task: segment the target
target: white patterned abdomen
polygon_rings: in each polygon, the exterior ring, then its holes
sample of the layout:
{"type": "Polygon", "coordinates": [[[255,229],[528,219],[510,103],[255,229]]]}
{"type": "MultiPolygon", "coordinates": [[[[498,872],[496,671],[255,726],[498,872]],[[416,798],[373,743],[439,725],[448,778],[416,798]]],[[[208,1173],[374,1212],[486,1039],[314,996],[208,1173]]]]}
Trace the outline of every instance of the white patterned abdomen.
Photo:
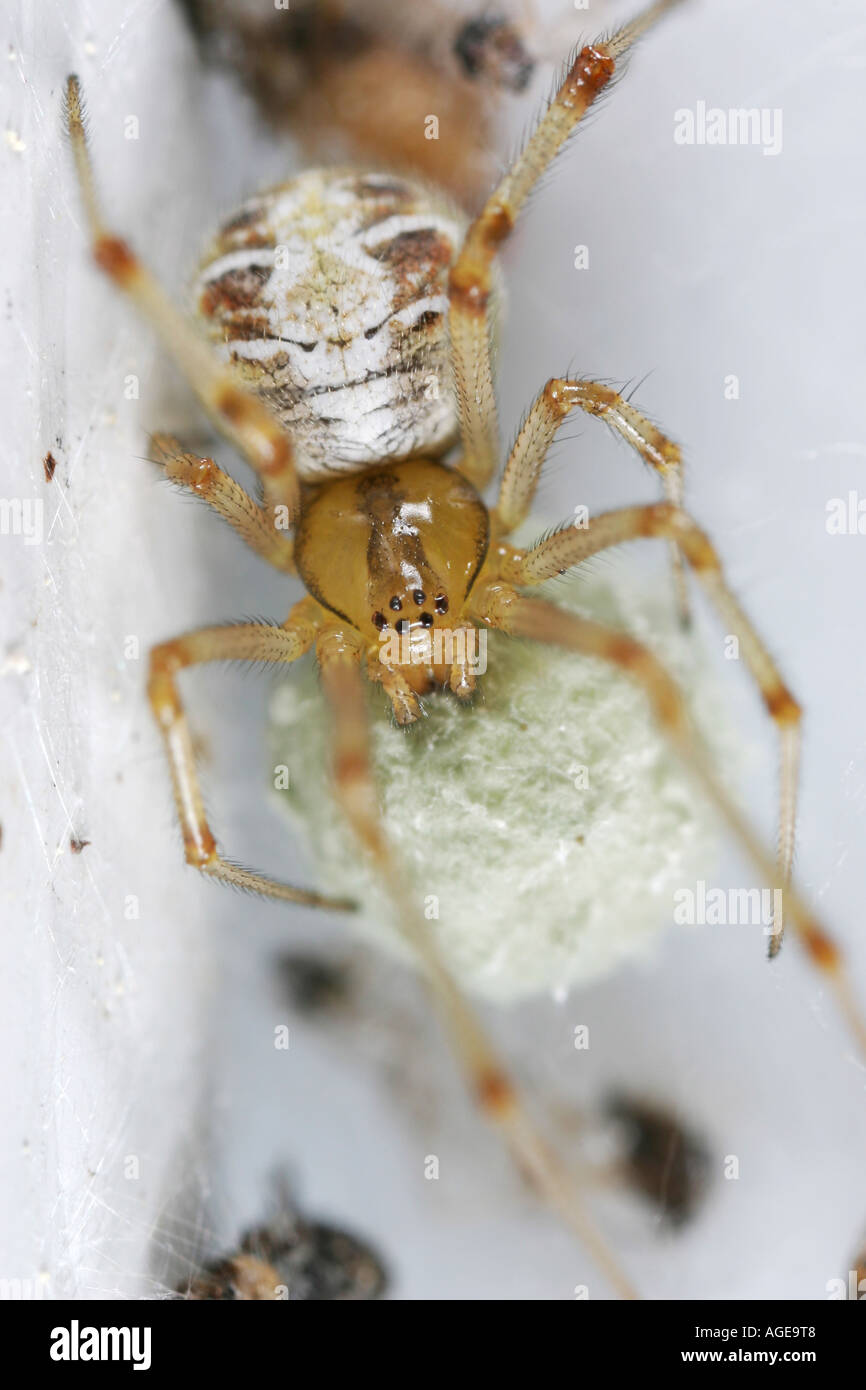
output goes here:
{"type": "Polygon", "coordinates": [[[202,262],[194,287],[196,310],[224,359],[233,362],[246,382],[276,410],[296,444],[302,475],[311,479],[357,470],[387,459],[440,455],[456,438],[457,420],[448,355],[447,277],[464,229],[461,215],[426,188],[396,176],[339,169],[310,171],[247,202],[220,230],[202,262]]]}

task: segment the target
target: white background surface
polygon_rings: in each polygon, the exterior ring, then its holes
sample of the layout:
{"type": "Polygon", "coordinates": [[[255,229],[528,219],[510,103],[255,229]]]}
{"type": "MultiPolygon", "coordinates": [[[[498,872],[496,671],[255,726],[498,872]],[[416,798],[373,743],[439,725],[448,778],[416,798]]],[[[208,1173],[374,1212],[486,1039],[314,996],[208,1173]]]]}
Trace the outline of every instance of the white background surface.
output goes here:
{"type": "MultiPolygon", "coordinates": [[[[85,264],[80,212],[59,122],[61,81],[74,68],[86,87],[100,183],[117,220],[177,290],[219,211],[286,170],[286,148],[263,134],[224,78],[203,75],[179,18],[167,3],[55,3],[6,5],[0,31],[3,208],[2,495],[44,499],[47,544],[2,538],[2,699],[3,1089],[1,1275],[81,1298],[150,1296],[185,1270],[197,1244],[215,1251],[261,1213],[268,1171],[287,1163],[306,1208],[376,1238],[402,1298],[567,1298],[580,1281],[605,1294],[584,1256],[518,1188],[492,1141],[472,1119],[416,988],[373,961],[375,1017],[328,1033],[293,1020],[290,1052],[274,1052],[271,1029],[288,1018],[273,974],[273,951],[293,938],[345,943],[343,928],[221,893],[183,870],[160,750],[143,701],[142,663],[123,659],[127,635],[147,644],[196,623],[252,613],[281,615],[292,595],[203,511],[160,486],[143,456],[147,428],[193,429],[197,417],[182,386],[126,308],[85,264]],[[439,1184],[422,1181],[423,1156],[435,1151],[443,1164],[439,1184]],[[41,457],[51,447],[59,462],[53,484],[44,484],[41,457]],[[141,402],[123,401],[124,376],[141,376],[141,402]],[[140,140],[123,140],[126,115],[140,116],[140,140]],[[140,1158],[138,1181],[123,1177],[126,1156],[140,1158]],[[140,900],[139,920],[123,917],[128,894],[140,900]],[[72,856],[70,833],[92,842],[72,856]]],[[[504,438],[543,379],[568,367],[622,381],[652,371],[638,398],[687,447],[689,498],[807,710],[799,877],[844,943],[866,997],[866,945],[863,938],[864,684],[862,600],[866,538],[827,536],[826,501],[863,486],[862,162],[866,20],[860,0],[814,6],[809,0],[694,0],[646,41],[623,82],[540,191],[506,258],[511,313],[501,352],[504,438]],[[784,152],[675,146],[672,113],[697,103],[783,108],[784,152]],[[590,246],[591,270],[572,270],[574,244],[590,246]],[[740,401],[724,400],[725,374],[740,376],[740,401]]],[[[642,1209],[607,1205],[604,1225],[647,1298],[824,1297],[827,1280],[844,1273],[863,1233],[864,1067],[793,942],[772,969],[754,932],[671,931],[655,961],[557,1005],[545,1003],[491,1020],[542,1110],[595,1097],[613,1082],[678,1104],[714,1146],[714,1184],[701,1217],[677,1238],[664,1237],[642,1209]],[[573,1051],[575,1023],[591,1025],[591,1052],[573,1051]],[[721,1178],[724,1154],[740,1157],[739,1181],[721,1178]]],[[[208,788],[216,827],[236,857],[301,878],[305,867],[261,793],[267,771],[261,723],[268,682],[209,672],[189,681],[210,753],[208,788]]],[[[651,478],[590,423],[559,450],[541,504],[547,516],[654,496],[651,478]]],[[[755,699],[735,703],[747,739],[768,750],[740,794],[769,831],[772,821],[772,737],[755,699]]],[[[719,657],[720,676],[735,697],[747,678],[719,657]]],[[[593,11],[574,16],[574,35],[593,31],[593,11]]],[[[732,853],[726,881],[751,881],[732,853]]]]}

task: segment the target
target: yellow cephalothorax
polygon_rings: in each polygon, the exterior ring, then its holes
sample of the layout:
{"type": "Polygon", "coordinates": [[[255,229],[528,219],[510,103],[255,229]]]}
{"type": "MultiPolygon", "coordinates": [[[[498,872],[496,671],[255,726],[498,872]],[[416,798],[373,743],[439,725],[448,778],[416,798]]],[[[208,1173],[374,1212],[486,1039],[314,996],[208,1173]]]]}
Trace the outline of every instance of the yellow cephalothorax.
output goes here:
{"type": "MultiPolygon", "coordinates": [[[[345,619],[368,640],[368,672],[376,680],[399,673],[417,695],[439,684],[449,684],[458,695],[469,695],[473,683],[468,661],[472,646],[463,616],[467,597],[487,554],[490,516],[476,489],[460,473],[437,462],[418,459],[374,469],[305,490],[295,541],[295,561],[306,586],[323,607],[345,619]]],[[[399,722],[408,722],[415,703],[398,698],[393,704],[399,722]]]]}

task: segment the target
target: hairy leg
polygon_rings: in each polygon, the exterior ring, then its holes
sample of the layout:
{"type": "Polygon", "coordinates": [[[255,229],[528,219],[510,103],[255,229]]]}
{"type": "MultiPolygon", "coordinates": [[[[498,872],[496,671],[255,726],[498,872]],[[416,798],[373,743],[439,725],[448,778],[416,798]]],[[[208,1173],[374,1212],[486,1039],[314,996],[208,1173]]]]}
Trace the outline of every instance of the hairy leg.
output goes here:
{"type": "MultiPolygon", "coordinates": [[[[766,646],[727,584],[718,555],[707,536],[687,514],[669,503],[620,509],[594,517],[586,528],[568,527],[541,541],[536,547],[524,553],[516,552],[510,563],[509,578],[518,586],[535,585],[569,569],[605,549],[639,538],[668,539],[683,554],[729,631],[736,638],[767,709],[778,730],[780,749],[780,783],[778,829],[778,872],[783,890],[790,885],[794,856],[801,735],[801,709],[782,680],[781,675],[766,646]]],[[[769,955],[776,955],[781,946],[784,922],[781,914],[774,919],[769,955]]]]}
{"type": "Polygon", "coordinates": [[[152,325],[221,431],[235,444],[262,478],[267,502],[286,507],[290,519],[297,513],[298,483],[291,444],[279,423],[265,405],[222,365],[188,319],[178,311],[153,275],[143,266],[126,243],[107,228],[96,193],[94,174],[87,144],[80,87],[76,76],[69,76],[66,92],[66,120],[91,238],[94,258],[102,270],[129,296],[145,319],[152,325]]]}
{"type": "MultiPolygon", "coordinates": [[[[528,516],[542,470],[559,426],[571,411],[578,409],[605,422],[660,475],[665,496],[670,503],[681,505],[683,497],[683,470],[681,450],[618,392],[600,383],[583,379],[550,379],[533,404],[515,441],[505,467],[493,521],[497,534],[508,535],[528,516]]],[[[680,613],[684,621],[688,619],[688,605],[681,554],[676,543],[672,543],[675,585],[680,613]]]]}
{"type": "Polygon", "coordinates": [[[573,59],[556,94],[524,148],[467,231],[461,250],[452,268],[449,283],[449,319],[454,373],[464,454],[459,468],[477,488],[485,488],[499,463],[499,437],[491,358],[489,306],[493,287],[493,263],[534,186],[597,97],[608,86],[621,60],[643,32],[681,0],[659,0],[609,38],[582,48],[573,59]]]}
{"type": "Polygon", "coordinates": [[[337,910],[351,910],[355,905],[350,901],[292,887],[232,863],[220,854],[206,816],[195,766],[192,737],[176,680],[181,670],[194,665],[220,660],[285,663],[293,662],[313,645],[317,631],[314,600],[305,598],[297,605],[284,626],[251,623],[201,629],[161,644],[151,651],[148,693],[152,709],[162,733],[171,769],[175,801],[183,837],[186,861],[211,878],[274,898],[337,910]]]}
{"type": "Polygon", "coordinates": [[[337,797],[357,838],[370,857],[394,905],[402,933],[424,966],[434,1001],[476,1101],[486,1118],[499,1130],[518,1165],[532,1181],[539,1193],[566,1221],[623,1297],[635,1297],[634,1290],[589,1218],[569,1174],[530,1120],[479,1022],[443,964],[427,924],[409,892],[383,830],[370,760],[369,740],[361,672],[362,650],[358,639],[348,630],[333,629],[323,632],[317,645],[323,689],[334,715],[333,765],[337,797]]]}
{"type": "MultiPolygon", "coordinates": [[[[474,597],[471,614],[481,623],[520,637],[545,642],[582,654],[594,656],[618,666],[642,685],[665,735],[703,789],[764,881],[782,888],[779,870],[754,829],[714,774],[706,749],[691,727],[679,689],[656,657],[645,647],[626,634],[568,612],[547,601],[522,595],[508,583],[486,583],[474,597]]],[[[866,1023],[856,1000],[839,950],[799,893],[790,885],[784,895],[788,915],[813,964],[826,976],[862,1052],[866,1055],[866,1023]]]]}
{"type": "Polygon", "coordinates": [[[276,528],[271,515],[209,457],[200,457],[185,451],[179,441],[168,435],[160,433],[151,437],[154,451],[168,479],[188,489],[211,506],[261,558],[283,572],[296,574],[293,543],[287,533],[276,528]]]}

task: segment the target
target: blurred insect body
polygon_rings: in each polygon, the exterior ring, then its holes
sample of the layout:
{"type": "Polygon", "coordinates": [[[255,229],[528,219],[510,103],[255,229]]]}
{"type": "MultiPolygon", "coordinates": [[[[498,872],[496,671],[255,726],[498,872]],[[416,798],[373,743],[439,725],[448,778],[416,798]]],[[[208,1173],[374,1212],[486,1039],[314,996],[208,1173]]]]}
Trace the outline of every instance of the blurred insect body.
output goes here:
{"type": "Polygon", "coordinates": [[[181,0],[206,54],[219,64],[234,68],[270,122],[287,126],[302,141],[307,155],[319,160],[372,159],[390,169],[422,175],[471,207],[489,184],[493,168],[493,116],[502,94],[523,92],[535,68],[518,19],[480,5],[464,13],[448,0],[401,4],[397,16],[392,0],[366,0],[362,7],[339,0],[292,0],[291,7],[277,7],[265,0],[181,0]]]}
{"type": "Polygon", "coordinates": [[[608,1114],[625,1133],[624,1156],[621,1162],[623,1176],[635,1189],[658,1206],[665,1220],[675,1227],[691,1220],[707,1185],[709,1162],[709,1154],[704,1142],[683,1125],[670,1110],[617,1093],[609,1098],[605,1108],[608,1114]]]}
{"type": "Polygon", "coordinates": [[[270,1222],[244,1234],[236,1251],[210,1263],[178,1292],[189,1301],[364,1301],[378,1299],[386,1290],[387,1276],[380,1259],[365,1242],[334,1227],[299,1217],[286,1197],[270,1222]]]}

